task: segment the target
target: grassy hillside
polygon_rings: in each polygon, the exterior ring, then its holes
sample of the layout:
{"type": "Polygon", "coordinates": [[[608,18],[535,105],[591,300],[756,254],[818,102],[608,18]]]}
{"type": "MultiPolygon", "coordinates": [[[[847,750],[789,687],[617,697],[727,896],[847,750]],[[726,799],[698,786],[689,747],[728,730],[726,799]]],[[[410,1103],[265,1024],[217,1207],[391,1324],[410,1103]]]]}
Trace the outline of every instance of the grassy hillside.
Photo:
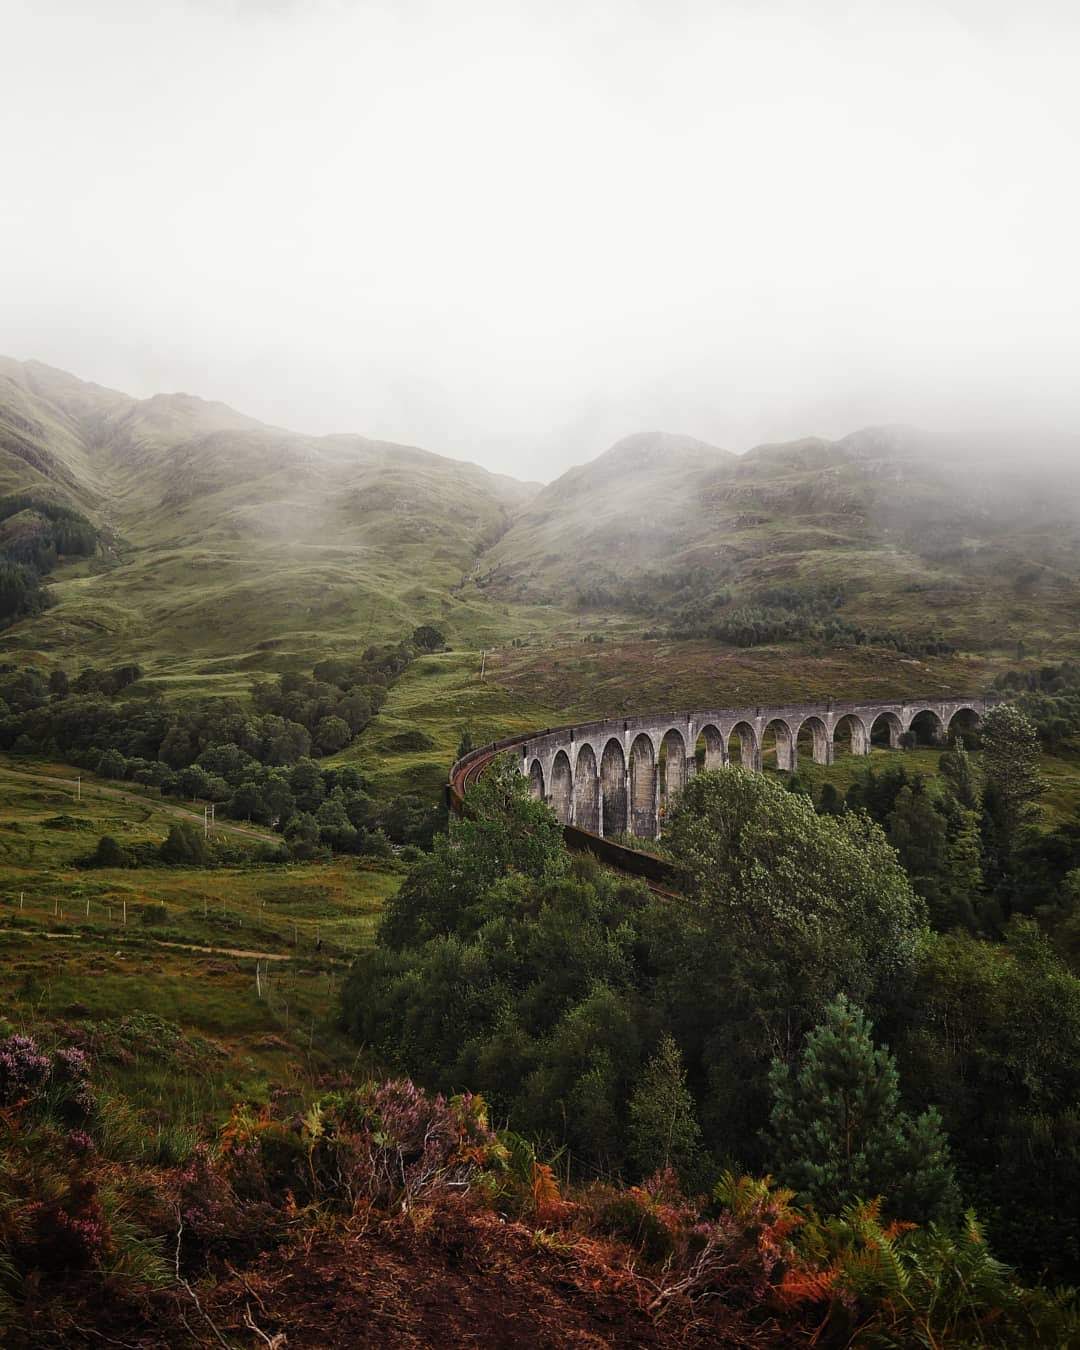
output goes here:
{"type": "MultiPolygon", "coordinates": [[[[340,759],[358,763],[377,786],[436,794],[464,729],[481,739],[590,714],[748,700],[980,689],[1005,665],[1044,661],[1075,651],[1080,608],[1080,483],[1062,461],[1043,471],[1035,449],[1007,460],[902,429],[868,430],[835,442],[810,439],[734,455],[690,438],[651,432],[631,437],[540,490],[421,450],[346,436],[306,437],[260,424],[231,409],[181,393],[136,400],[41,365],[0,360],[0,492],[74,506],[99,532],[94,557],[62,558],[47,579],[54,606],[3,631],[5,659],[51,667],[138,661],[151,687],[169,698],[194,693],[245,694],[259,674],[310,669],[319,658],[406,636],[419,622],[436,624],[453,650],[418,661],[396,685],[378,717],[340,759]]],[[[0,521],[0,547],[23,546],[44,528],[40,512],[19,510],[0,521]]]]}
{"type": "Polygon", "coordinates": [[[702,635],[747,606],[770,610],[806,607],[867,629],[918,635],[941,634],[955,646],[986,651],[1013,648],[1019,639],[1042,650],[1071,649],[1080,607],[1080,485],[1066,461],[1040,465],[1037,453],[1013,456],[1012,464],[900,429],[865,431],[836,442],[813,440],[759,447],[740,458],[664,435],[629,438],[589,465],[566,474],[535,497],[483,561],[487,583],[506,596],[572,601],[585,608],[616,610],[682,635],[702,635]]]}
{"type": "MultiPolygon", "coordinates": [[[[115,1071],[125,1089],[175,1127],[227,1110],[238,1096],[264,1098],[269,1082],[353,1058],[335,1029],[336,993],[350,956],[370,942],[382,903],[400,884],[403,868],[397,863],[370,864],[351,859],[291,866],[257,865],[250,861],[214,868],[167,867],[83,869],[78,864],[106,833],[127,845],[160,840],[188,808],[84,776],[80,800],[62,765],[0,762],[0,953],[7,1019],[42,1032],[74,1023],[113,1026],[132,1052],[115,1071]],[[178,1035],[199,1038],[209,1059],[172,1063],[168,1044],[142,1043],[178,1035]]],[[[247,849],[259,844],[262,830],[221,825],[216,832],[247,849]]]]}
{"type": "Polygon", "coordinates": [[[161,395],[139,402],[33,363],[0,362],[0,490],[26,490],[75,505],[101,530],[106,542],[99,558],[58,567],[51,587],[57,606],[5,634],[7,648],[59,656],[76,650],[86,659],[137,659],[146,665],[212,676],[221,673],[192,663],[222,657],[231,668],[281,665],[295,648],[310,665],[313,654],[338,646],[399,637],[420,622],[435,622],[455,640],[479,641],[514,630],[511,615],[454,590],[532,491],[527,486],[421,450],[350,436],[306,437],[261,425],[225,407],[184,395],[161,395]]]}

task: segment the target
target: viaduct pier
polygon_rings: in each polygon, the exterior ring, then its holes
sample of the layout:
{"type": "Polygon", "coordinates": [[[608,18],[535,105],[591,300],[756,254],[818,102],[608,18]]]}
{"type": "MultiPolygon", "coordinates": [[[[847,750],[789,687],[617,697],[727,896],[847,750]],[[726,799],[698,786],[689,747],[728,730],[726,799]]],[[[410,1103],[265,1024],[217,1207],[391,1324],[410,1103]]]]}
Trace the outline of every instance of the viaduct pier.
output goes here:
{"type": "Polygon", "coordinates": [[[586,722],[509,738],[474,751],[453,765],[447,795],[452,809],[462,810],[466,790],[496,754],[513,752],[536,797],[549,801],[572,844],[608,857],[616,846],[595,846],[623,834],[652,840],[661,834],[664,810],[696,772],[699,761],[709,770],[732,762],[760,772],[767,760],[778,770],[793,773],[804,756],[819,764],[832,764],[838,743],[846,745],[854,755],[868,755],[875,744],[898,749],[912,737],[919,743],[944,746],[956,732],[974,728],[993,701],[983,696],[858,703],[835,701],[702,710],[586,722]]]}

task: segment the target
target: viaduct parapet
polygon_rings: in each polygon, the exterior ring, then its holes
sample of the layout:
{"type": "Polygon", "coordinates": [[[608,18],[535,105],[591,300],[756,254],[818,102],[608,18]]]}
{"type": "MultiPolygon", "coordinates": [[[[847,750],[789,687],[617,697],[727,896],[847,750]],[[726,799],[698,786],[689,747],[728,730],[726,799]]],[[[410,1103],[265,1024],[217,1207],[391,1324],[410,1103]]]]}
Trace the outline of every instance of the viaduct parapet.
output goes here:
{"type": "Polygon", "coordinates": [[[648,839],[660,835],[665,809],[695,773],[699,757],[708,770],[733,762],[760,772],[767,756],[777,770],[794,773],[803,755],[820,764],[833,763],[837,743],[846,744],[854,755],[867,755],[875,743],[899,749],[905,737],[913,733],[921,744],[945,745],[953,732],[974,727],[992,702],[982,696],[944,699],[858,703],[834,701],[701,710],[653,716],[608,719],[559,728],[499,743],[498,749],[518,754],[521,772],[529,779],[534,795],[550,802],[562,825],[605,838],[625,834],[648,839]]]}

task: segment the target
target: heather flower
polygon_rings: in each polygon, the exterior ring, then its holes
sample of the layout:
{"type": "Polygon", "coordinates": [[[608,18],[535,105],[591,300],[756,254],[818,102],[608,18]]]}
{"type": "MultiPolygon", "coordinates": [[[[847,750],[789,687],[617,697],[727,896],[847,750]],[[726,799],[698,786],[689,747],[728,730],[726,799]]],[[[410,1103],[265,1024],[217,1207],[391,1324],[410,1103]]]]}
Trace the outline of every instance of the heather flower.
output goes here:
{"type": "Polygon", "coordinates": [[[45,1083],[50,1074],[50,1063],[48,1057],[40,1053],[34,1039],[21,1035],[14,1035],[0,1042],[0,1103],[6,1104],[31,1095],[45,1083]]]}
{"type": "Polygon", "coordinates": [[[95,1147],[92,1138],[85,1131],[76,1129],[69,1132],[66,1140],[68,1148],[78,1156],[85,1156],[93,1153],[95,1147]]]}
{"type": "Polygon", "coordinates": [[[53,1074],[58,1081],[66,1083],[82,1083],[90,1074],[90,1059],[84,1051],[75,1047],[68,1047],[59,1050],[54,1054],[53,1074]]]}

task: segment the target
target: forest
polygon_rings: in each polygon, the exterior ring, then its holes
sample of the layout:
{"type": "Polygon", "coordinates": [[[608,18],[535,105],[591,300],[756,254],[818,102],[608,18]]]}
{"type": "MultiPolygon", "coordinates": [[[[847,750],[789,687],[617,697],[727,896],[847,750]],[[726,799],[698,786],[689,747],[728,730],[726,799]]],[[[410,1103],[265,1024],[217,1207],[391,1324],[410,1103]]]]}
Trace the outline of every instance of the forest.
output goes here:
{"type": "Polygon", "coordinates": [[[1075,1281],[1080,1253],[1080,1146],[1075,1105],[1080,1088],[1080,833],[1075,826],[1044,834],[1036,826],[1038,734],[1028,717],[1002,704],[983,721],[980,773],[961,742],[942,754],[941,774],[931,783],[896,767],[863,774],[841,802],[733,768],[696,775],[665,824],[663,848],[691,878],[687,897],[673,903],[566,852],[554,817],[510,767],[479,786],[475,813],[441,836],[390,901],[375,946],[357,961],[343,996],[344,1022],[356,1040],[433,1091],[481,1091],[493,1110],[579,1179],[617,1176],[639,1181],[670,1165],[689,1195],[710,1189],[729,1170],[773,1175],[822,1217],[880,1197],[883,1214],[896,1223],[933,1223],[955,1232],[968,1210],[978,1214],[995,1254],[1035,1279],[1075,1281]]]}
{"type": "Polygon", "coordinates": [[[287,846],[281,856],[308,859],[321,852],[384,854],[391,844],[427,845],[443,819],[442,808],[413,794],[384,794],[376,801],[361,773],[353,766],[324,767],[318,760],[347,748],[384,703],[388,689],[419,651],[431,650],[444,640],[437,629],[417,628],[410,641],[368,648],[354,659],[324,659],[309,674],[289,673],[254,684],[251,701],[207,696],[168,701],[136,664],[104,669],[85,668],[72,680],[60,669],[46,678],[32,666],[0,671],[0,748],[18,755],[48,756],[92,770],[107,780],[133,783],[171,797],[214,804],[225,817],[262,824],[282,833],[287,846]]]}

